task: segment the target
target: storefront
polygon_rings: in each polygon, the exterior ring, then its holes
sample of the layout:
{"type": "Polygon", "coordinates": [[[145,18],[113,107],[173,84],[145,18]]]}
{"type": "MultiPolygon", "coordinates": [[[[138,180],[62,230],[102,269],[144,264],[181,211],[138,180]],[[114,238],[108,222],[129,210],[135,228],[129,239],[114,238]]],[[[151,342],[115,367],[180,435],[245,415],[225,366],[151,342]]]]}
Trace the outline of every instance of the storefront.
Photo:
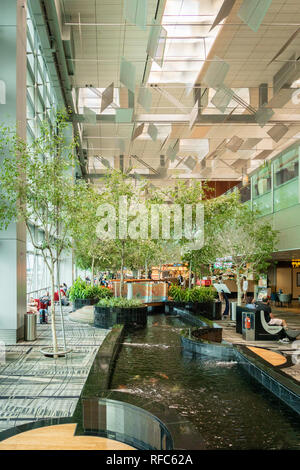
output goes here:
{"type": "Polygon", "coordinates": [[[176,264],[166,264],[161,266],[161,270],[158,266],[152,268],[152,279],[156,279],[173,280],[177,279],[179,275],[181,275],[185,278],[188,277],[188,265],[185,263],[180,263],[176,264]]]}
{"type": "Polygon", "coordinates": [[[290,261],[278,261],[275,271],[275,277],[274,282],[277,293],[280,289],[285,294],[292,294],[292,299],[297,299],[300,295],[300,259],[297,258],[290,261]]]}

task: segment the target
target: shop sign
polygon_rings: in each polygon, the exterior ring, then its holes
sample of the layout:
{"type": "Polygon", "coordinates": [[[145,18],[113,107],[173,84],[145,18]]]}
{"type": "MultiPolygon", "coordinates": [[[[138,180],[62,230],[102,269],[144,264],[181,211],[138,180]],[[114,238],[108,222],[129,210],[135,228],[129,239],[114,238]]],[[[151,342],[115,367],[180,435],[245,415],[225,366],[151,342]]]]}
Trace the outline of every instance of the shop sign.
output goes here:
{"type": "Polygon", "coordinates": [[[292,262],[292,267],[295,268],[300,268],[300,259],[293,259],[292,262]]]}

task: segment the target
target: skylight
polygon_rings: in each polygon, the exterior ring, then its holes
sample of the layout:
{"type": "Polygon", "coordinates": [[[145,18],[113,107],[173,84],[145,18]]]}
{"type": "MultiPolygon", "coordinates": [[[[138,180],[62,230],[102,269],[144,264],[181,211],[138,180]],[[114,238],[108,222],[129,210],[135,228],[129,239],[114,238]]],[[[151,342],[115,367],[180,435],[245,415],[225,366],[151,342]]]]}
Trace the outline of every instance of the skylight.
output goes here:
{"type": "Polygon", "coordinates": [[[217,26],[211,31],[209,31],[212,24],[217,15],[222,4],[223,0],[204,0],[200,1],[190,0],[167,0],[165,11],[162,20],[163,27],[167,32],[166,44],[162,67],[153,61],[148,83],[173,83],[190,84],[195,82],[200,72],[216,38],[220,30],[221,26],[217,26]]]}

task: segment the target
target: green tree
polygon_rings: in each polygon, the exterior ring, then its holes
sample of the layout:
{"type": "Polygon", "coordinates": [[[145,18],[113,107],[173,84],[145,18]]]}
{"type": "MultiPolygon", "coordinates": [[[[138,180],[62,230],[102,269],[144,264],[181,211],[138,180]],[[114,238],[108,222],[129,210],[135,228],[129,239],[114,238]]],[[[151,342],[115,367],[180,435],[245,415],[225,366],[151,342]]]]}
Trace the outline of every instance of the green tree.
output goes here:
{"type": "Polygon", "coordinates": [[[75,256],[76,264],[83,269],[87,269],[91,270],[92,279],[94,280],[95,270],[106,269],[109,267],[111,259],[111,242],[99,239],[96,232],[97,224],[101,218],[97,214],[98,207],[103,203],[103,199],[96,189],[84,181],[79,181],[76,186],[76,191],[79,209],[73,218],[71,230],[72,234],[75,256]]]}
{"type": "Polygon", "coordinates": [[[103,204],[107,204],[108,209],[106,213],[108,220],[114,218],[116,223],[115,225],[116,231],[114,237],[107,240],[103,237],[103,243],[107,242],[107,248],[111,258],[110,267],[117,267],[121,274],[120,285],[120,292],[122,296],[124,281],[124,267],[133,267],[135,254],[143,238],[142,232],[138,239],[133,239],[126,234],[121,235],[122,226],[128,226],[135,221],[138,223],[145,215],[139,213],[138,204],[145,203],[149,204],[149,197],[150,191],[147,183],[142,180],[137,188],[134,184],[133,180],[128,178],[128,176],[119,172],[112,170],[107,174],[105,182],[101,190],[101,199],[103,204]],[[125,224],[122,225],[122,211],[120,207],[120,200],[124,200],[125,197],[128,209],[125,219],[125,224]],[[136,213],[129,209],[137,207],[136,213]],[[113,216],[111,212],[114,212],[113,216]]]}
{"type": "Polygon", "coordinates": [[[0,168],[1,192],[1,199],[6,198],[8,206],[8,211],[11,216],[24,222],[27,228],[32,244],[37,251],[41,253],[50,273],[52,294],[51,311],[51,321],[53,354],[57,353],[58,348],[54,299],[55,285],[55,271],[63,250],[68,250],[71,245],[70,230],[72,219],[78,208],[78,201],[70,170],[73,160],[73,154],[76,143],[72,141],[68,144],[65,138],[65,132],[67,125],[67,114],[63,112],[57,114],[55,122],[51,125],[47,122],[43,122],[41,126],[40,135],[28,144],[17,136],[16,132],[4,127],[0,127],[0,151],[4,158],[0,168]],[[34,226],[39,227],[43,234],[43,240],[37,240],[35,233],[34,226]]]}
{"type": "Polygon", "coordinates": [[[268,222],[259,217],[259,212],[250,208],[247,204],[241,203],[239,194],[233,194],[229,196],[223,196],[221,199],[213,201],[207,209],[205,227],[207,229],[205,233],[205,247],[209,247],[207,251],[203,250],[203,258],[210,262],[218,257],[231,257],[235,271],[238,297],[238,305],[241,305],[242,290],[241,287],[242,276],[248,264],[254,272],[260,272],[266,269],[270,263],[272,253],[275,251],[277,242],[277,233],[268,222]]]}

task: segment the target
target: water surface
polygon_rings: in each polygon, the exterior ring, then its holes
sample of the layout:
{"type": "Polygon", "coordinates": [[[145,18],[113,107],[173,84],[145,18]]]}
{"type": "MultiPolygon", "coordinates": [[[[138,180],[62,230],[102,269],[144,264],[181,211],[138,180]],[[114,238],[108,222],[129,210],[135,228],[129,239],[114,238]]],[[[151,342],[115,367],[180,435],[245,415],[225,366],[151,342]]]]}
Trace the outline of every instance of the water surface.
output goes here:
{"type": "Polygon", "coordinates": [[[197,449],[300,449],[300,421],[297,415],[279,400],[255,381],[234,362],[226,362],[210,360],[204,361],[190,354],[181,351],[179,331],[188,325],[175,316],[153,315],[148,317],[148,325],[145,329],[127,333],[115,369],[111,385],[112,394],[122,395],[122,400],[141,406],[160,417],[172,433],[176,448],[197,449]]]}

